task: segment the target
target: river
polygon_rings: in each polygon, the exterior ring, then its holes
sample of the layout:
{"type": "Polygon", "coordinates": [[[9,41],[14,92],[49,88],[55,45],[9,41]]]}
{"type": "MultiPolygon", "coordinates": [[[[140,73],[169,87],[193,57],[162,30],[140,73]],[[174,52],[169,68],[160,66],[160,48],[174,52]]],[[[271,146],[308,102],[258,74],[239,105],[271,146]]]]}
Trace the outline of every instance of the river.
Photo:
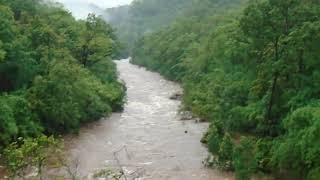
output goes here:
{"type": "Polygon", "coordinates": [[[76,159],[78,172],[82,176],[86,176],[97,170],[107,167],[121,167],[126,173],[129,178],[130,174],[138,179],[159,180],[220,180],[232,179],[231,175],[203,167],[202,162],[207,157],[207,150],[200,142],[201,137],[208,127],[208,123],[197,123],[193,120],[189,121],[182,121],[179,112],[180,101],[170,99],[170,95],[182,91],[178,84],[166,80],[158,74],[147,71],[143,68],[133,65],[127,60],[116,61],[120,77],[125,83],[127,87],[127,101],[123,113],[115,113],[111,116],[89,125],[81,129],[79,135],[66,138],[67,146],[71,158],[76,159]]]}

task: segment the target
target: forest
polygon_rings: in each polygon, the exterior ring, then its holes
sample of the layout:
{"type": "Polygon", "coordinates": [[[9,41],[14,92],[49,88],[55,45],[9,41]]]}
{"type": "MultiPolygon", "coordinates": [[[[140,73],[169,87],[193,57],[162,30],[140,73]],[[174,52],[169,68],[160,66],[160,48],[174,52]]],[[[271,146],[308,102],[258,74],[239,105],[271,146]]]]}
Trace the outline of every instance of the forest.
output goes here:
{"type": "Polygon", "coordinates": [[[60,4],[52,0],[0,0],[0,167],[5,166],[10,177],[24,176],[25,170],[31,166],[37,166],[40,175],[44,163],[58,145],[60,136],[67,133],[77,133],[81,126],[100,119],[123,109],[126,93],[126,86],[119,81],[116,66],[112,60],[123,58],[130,54],[132,63],[159,73],[167,79],[180,83],[184,91],[182,99],[183,110],[190,111],[202,120],[211,124],[201,140],[210,153],[204,164],[208,167],[235,173],[235,180],[261,179],[316,180],[320,178],[320,0],[135,0],[129,5],[106,9],[102,17],[91,13],[85,20],[77,20],[60,4]]]}
{"type": "Polygon", "coordinates": [[[175,18],[181,15],[182,11],[191,5],[192,0],[161,0],[163,1],[155,0],[134,0],[130,5],[126,5],[118,7],[106,9],[104,15],[108,21],[117,30],[116,34],[118,35],[120,41],[127,45],[127,51],[132,51],[135,42],[140,38],[145,35],[167,27],[175,18]]]}
{"type": "MultiPolygon", "coordinates": [[[[9,146],[14,147],[20,147],[22,142],[29,143],[29,150],[33,151],[32,144],[46,141],[45,135],[58,135],[70,132],[77,132],[81,124],[91,122],[109,114],[113,111],[121,110],[124,102],[125,88],[118,80],[115,64],[111,60],[121,55],[121,45],[116,36],[113,28],[98,16],[91,14],[84,20],[77,20],[59,4],[52,1],[28,0],[0,0],[0,107],[0,151],[9,146]],[[19,142],[14,144],[9,145],[13,142],[19,142]],[[26,141],[20,139],[25,137],[26,141]]],[[[11,156],[17,161],[6,162],[11,166],[18,169],[19,155],[29,157],[21,150],[11,156]]],[[[3,151],[10,154],[15,152],[11,149],[3,151]]]]}
{"type": "Polygon", "coordinates": [[[147,67],[150,70],[159,72],[167,78],[182,83],[184,90],[183,102],[185,110],[189,110],[201,118],[212,123],[202,140],[214,156],[208,158],[206,164],[213,167],[229,171],[235,171],[237,179],[241,180],[264,176],[270,176],[276,179],[302,179],[315,180],[320,178],[320,166],[319,162],[320,154],[320,110],[319,91],[320,65],[319,61],[320,49],[320,2],[315,0],[196,0],[188,7],[183,9],[180,15],[166,27],[145,35],[136,42],[132,51],[132,63],[147,67]]]}

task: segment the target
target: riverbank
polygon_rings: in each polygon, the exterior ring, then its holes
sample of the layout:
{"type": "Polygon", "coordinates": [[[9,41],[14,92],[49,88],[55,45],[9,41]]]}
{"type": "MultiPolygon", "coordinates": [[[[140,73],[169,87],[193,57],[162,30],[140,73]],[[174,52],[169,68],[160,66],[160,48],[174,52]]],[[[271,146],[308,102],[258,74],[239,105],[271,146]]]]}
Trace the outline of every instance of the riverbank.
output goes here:
{"type": "MultiPolygon", "coordinates": [[[[93,123],[88,124],[81,128],[78,135],[68,135],[63,138],[65,143],[65,154],[70,160],[70,167],[75,174],[86,179],[91,179],[96,172],[107,169],[115,169],[123,171],[128,179],[138,178],[152,180],[221,180],[234,180],[233,175],[204,167],[202,161],[207,157],[208,153],[206,149],[199,141],[208,127],[209,123],[196,123],[196,119],[193,120],[183,121],[183,116],[179,111],[181,103],[179,99],[172,99],[172,95],[182,92],[180,86],[176,83],[166,80],[157,73],[147,71],[143,68],[130,64],[128,60],[116,61],[121,79],[125,82],[127,89],[127,101],[123,113],[114,113],[109,117],[93,123]]],[[[58,173],[53,171],[49,173],[56,175],[58,173]]]]}
{"type": "Polygon", "coordinates": [[[1,179],[5,176],[4,167],[2,166],[0,166],[0,179],[1,179]]]}
{"type": "Polygon", "coordinates": [[[99,170],[107,167],[112,168],[122,168],[128,176],[139,176],[139,178],[154,180],[168,179],[181,180],[195,180],[200,178],[203,180],[233,179],[232,175],[205,168],[202,163],[208,154],[206,149],[200,142],[201,137],[208,127],[208,123],[195,123],[195,121],[182,121],[178,112],[181,101],[169,99],[174,93],[182,91],[178,84],[166,80],[156,73],[147,71],[143,68],[130,64],[128,60],[117,61],[118,69],[120,73],[120,78],[126,83],[127,91],[127,103],[122,114],[114,113],[111,117],[89,125],[81,129],[78,136],[72,136],[66,137],[66,146],[70,157],[72,157],[77,164],[78,172],[81,176],[87,176],[99,170]]]}

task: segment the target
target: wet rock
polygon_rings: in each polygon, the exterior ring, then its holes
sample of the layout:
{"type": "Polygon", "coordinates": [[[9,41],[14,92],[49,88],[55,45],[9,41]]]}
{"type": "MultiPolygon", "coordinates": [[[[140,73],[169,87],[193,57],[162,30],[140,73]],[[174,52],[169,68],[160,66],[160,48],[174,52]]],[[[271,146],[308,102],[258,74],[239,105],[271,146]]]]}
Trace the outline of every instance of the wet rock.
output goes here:
{"type": "Polygon", "coordinates": [[[99,170],[93,174],[92,174],[85,178],[87,179],[94,180],[125,180],[126,178],[124,174],[125,173],[120,170],[112,169],[103,169],[99,170]]]}
{"type": "Polygon", "coordinates": [[[206,122],[208,122],[208,120],[200,118],[199,119],[198,121],[201,123],[206,122]]]}
{"type": "Polygon", "coordinates": [[[170,97],[171,100],[181,100],[182,98],[182,94],[180,93],[176,93],[171,96],[170,97]]]}
{"type": "Polygon", "coordinates": [[[195,123],[199,123],[208,122],[204,119],[202,119],[197,117],[196,119],[195,117],[195,123]]]}
{"type": "Polygon", "coordinates": [[[183,120],[193,120],[194,118],[191,112],[189,111],[185,111],[180,113],[181,117],[180,119],[183,120]]]}

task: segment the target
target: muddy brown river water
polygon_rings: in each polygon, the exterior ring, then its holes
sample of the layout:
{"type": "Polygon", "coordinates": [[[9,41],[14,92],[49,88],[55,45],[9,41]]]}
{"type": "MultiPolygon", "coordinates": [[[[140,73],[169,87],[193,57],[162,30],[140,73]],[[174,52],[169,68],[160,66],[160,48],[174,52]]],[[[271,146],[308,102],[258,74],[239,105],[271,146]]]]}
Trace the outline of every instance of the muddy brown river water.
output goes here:
{"type": "Polygon", "coordinates": [[[208,127],[208,123],[196,123],[195,120],[182,121],[179,112],[180,101],[169,99],[174,94],[182,91],[178,84],[166,80],[158,74],[147,71],[143,68],[133,65],[127,60],[116,61],[121,79],[126,83],[127,89],[127,101],[123,113],[115,113],[110,117],[102,119],[85,127],[81,128],[79,135],[70,135],[65,137],[66,153],[73,165],[71,166],[82,179],[91,179],[93,173],[103,169],[109,168],[122,169],[125,173],[128,180],[230,180],[234,179],[232,174],[224,173],[216,170],[205,168],[201,162],[207,157],[207,150],[200,142],[201,137],[208,127]]]}
{"type": "Polygon", "coordinates": [[[195,123],[195,121],[181,121],[178,113],[180,102],[175,100],[170,100],[171,95],[181,90],[178,84],[166,80],[158,74],[147,71],[143,68],[130,64],[128,60],[115,61],[120,74],[120,78],[126,83],[127,89],[127,103],[123,113],[116,113],[109,117],[81,129],[79,136],[66,138],[70,157],[77,160],[79,175],[86,176],[97,170],[107,167],[121,167],[128,174],[135,174],[135,178],[139,179],[154,180],[220,180],[233,179],[231,175],[203,167],[202,162],[207,156],[207,149],[201,145],[200,139],[208,126],[208,123],[195,123]]]}
{"type": "MultiPolygon", "coordinates": [[[[169,99],[174,94],[182,91],[178,84],[166,80],[158,74],[147,71],[143,68],[130,64],[128,59],[119,61],[116,61],[120,76],[127,86],[127,101],[123,113],[114,113],[110,117],[104,118],[97,122],[88,125],[80,129],[79,135],[69,135],[65,137],[66,154],[72,165],[69,167],[74,170],[81,179],[92,179],[92,175],[100,170],[106,169],[121,169],[126,175],[126,180],[234,180],[234,175],[203,167],[202,161],[207,157],[207,150],[200,142],[201,137],[208,127],[208,123],[196,123],[195,120],[182,121],[179,112],[180,101],[169,99]]],[[[47,179],[56,179],[51,177],[61,173],[49,170],[47,179]]],[[[0,180],[3,175],[0,167],[0,180]]],[[[32,174],[26,179],[32,179],[32,174]]]]}

